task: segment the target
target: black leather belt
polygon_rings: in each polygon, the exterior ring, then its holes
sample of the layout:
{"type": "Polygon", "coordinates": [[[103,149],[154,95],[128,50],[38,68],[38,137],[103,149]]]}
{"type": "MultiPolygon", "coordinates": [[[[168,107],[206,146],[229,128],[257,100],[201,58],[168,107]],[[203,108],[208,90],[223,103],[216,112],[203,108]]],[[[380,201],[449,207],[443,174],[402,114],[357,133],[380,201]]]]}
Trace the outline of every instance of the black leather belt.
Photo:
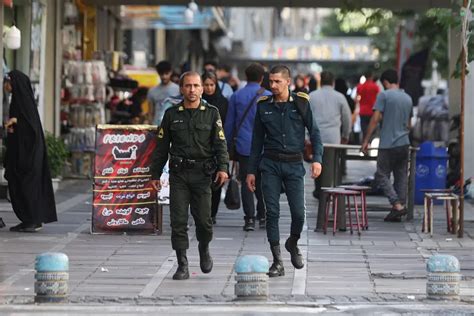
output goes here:
{"type": "Polygon", "coordinates": [[[285,153],[269,152],[268,151],[264,152],[263,157],[276,161],[289,162],[298,162],[302,161],[303,157],[304,156],[300,153],[295,153],[291,154],[285,153]]]}
{"type": "Polygon", "coordinates": [[[170,168],[174,169],[175,168],[187,169],[202,168],[212,159],[201,160],[197,160],[184,158],[173,156],[170,159],[170,168]]]}

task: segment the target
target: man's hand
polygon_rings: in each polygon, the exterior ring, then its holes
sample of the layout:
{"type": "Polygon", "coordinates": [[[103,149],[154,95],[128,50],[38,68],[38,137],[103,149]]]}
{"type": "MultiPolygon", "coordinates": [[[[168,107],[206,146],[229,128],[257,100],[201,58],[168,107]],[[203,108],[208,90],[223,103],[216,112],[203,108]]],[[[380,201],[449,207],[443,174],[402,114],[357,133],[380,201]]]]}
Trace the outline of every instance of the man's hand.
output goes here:
{"type": "Polygon", "coordinates": [[[161,190],[161,180],[151,180],[151,184],[154,189],[158,192],[161,190]]]}
{"type": "Polygon", "coordinates": [[[17,123],[17,118],[13,117],[9,119],[5,124],[5,128],[7,128],[8,129],[13,127],[13,125],[17,123]]]}
{"type": "Polygon", "coordinates": [[[216,177],[214,181],[217,185],[219,187],[223,185],[224,183],[228,178],[228,174],[226,172],[222,171],[218,171],[216,175],[216,177]]]}
{"type": "Polygon", "coordinates": [[[255,192],[256,188],[256,178],[254,174],[248,174],[246,178],[246,184],[250,192],[255,192]]]}
{"type": "Polygon", "coordinates": [[[361,146],[361,152],[365,155],[369,154],[368,153],[368,147],[369,145],[367,140],[364,140],[361,146]]]}
{"type": "Polygon", "coordinates": [[[318,178],[320,175],[322,171],[322,165],[318,162],[313,162],[311,165],[311,177],[314,179],[318,178]]]}
{"type": "Polygon", "coordinates": [[[349,140],[348,138],[343,138],[345,137],[341,138],[341,144],[348,144],[349,140]]]}

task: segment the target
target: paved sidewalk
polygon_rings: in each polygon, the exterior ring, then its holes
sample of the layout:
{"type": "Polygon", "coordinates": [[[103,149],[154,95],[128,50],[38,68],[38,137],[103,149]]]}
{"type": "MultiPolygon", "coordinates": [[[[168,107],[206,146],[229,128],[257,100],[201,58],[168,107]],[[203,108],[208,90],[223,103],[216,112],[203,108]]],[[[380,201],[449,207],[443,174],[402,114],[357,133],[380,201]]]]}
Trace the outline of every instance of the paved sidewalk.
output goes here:
{"type": "MultiPolygon", "coordinates": [[[[64,180],[57,195],[59,222],[46,225],[39,233],[9,233],[8,228],[0,229],[0,305],[29,303],[33,301],[34,261],[36,254],[48,251],[66,252],[70,260],[70,302],[82,304],[173,305],[206,304],[234,304],[234,278],[233,265],[237,257],[246,254],[260,254],[272,259],[264,229],[246,233],[242,230],[243,216],[242,210],[230,211],[221,205],[211,249],[215,264],[212,273],[205,275],[200,272],[196,239],[192,239],[188,254],[191,278],[185,281],[173,281],[171,277],[176,268],[176,260],[170,244],[169,209],[165,207],[163,235],[90,235],[91,201],[91,182],[83,180],[64,180]]],[[[454,254],[460,261],[463,275],[460,305],[474,303],[474,214],[472,206],[466,202],[465,238],[461,239],[447,233],[441,207],[436,208],[434,238],[421,233],[420,206],[412,222],[386,223],[382,220],[386,213],[378,211],[369,212],[370,230],[362,232],[361,238],[348,232],[338,232],[335,236],[314,232],[316,219],[317,201],[312,196],[313,182],[308,178],[306,191],[307,207],[307,226],[299,243],[307,262],[304,269],[295,271],[290,262],[289,253],[283,252],[286,273],[284,277],[270,279],[269,287],[271,296],[268,304],[312,304],[316,306],[332,304],[380,304],[390,302],[409,304],[424,302],[426,282],[425,262],[433,253],[454,254]]],[[[289,233],[290,219],[287,201],[283,196],[281,203],[281,237],[283,243],[289,233]]],[[[9,204],[3,200],[0,204],[0,213],[8,227],[18,223],[9,204]]],[[[355,178],[368,173],[365,167],[349,164],[348,169],[355,178]]],[[[369,196],[369,204],[385,204],[385,198],[369,196]]],[[[193,237],[194,226],[189,230],[193,237]]]]}

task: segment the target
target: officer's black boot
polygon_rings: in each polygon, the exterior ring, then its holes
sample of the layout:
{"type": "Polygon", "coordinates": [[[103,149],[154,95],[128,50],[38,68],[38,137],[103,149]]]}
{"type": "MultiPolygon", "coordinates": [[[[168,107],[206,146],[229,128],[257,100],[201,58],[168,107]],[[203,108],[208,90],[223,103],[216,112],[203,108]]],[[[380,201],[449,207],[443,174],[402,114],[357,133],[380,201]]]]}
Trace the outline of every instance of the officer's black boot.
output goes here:
{"type": "Polygon", "coordinates": [[[173,280],[182,280],[189,279],[188,262],[186,254],[186,250],[182,249],[183,250],[176,250],[177,259],[178,263],[178,268],[174,275],[173,276],[173,280]]]}
{"type": "Polygon", "coordinates": [[[273,245],[275,246],[271,246],[271,249],[273,257],[273,263],[270,268],[268,273],[269,277],[273,277],[284,276],[285,274],[284,268],[281,255],[280,246],[281,245],[273,245]]]}
{"type": "Polygon", "coordinates": [[[296,269],[300,269],[304,267],[303,258],[301,253],[298,247],[297,248],[297,244],[299,237],[297,236],[291,235],[287,240],[285,243],[285,247],[288,252],[290,253],[291,257],[291,261],[293,265],[296,269]]]}
{"type": "Polygon", "coordinates": [[[205,244],[199,243],[198,250],[199,248],[200,262],[200,267],[202,272],[205,273],[210,273],[213,267],[213,261],[210,255],[209,250],[209,243],[205,244]]]}

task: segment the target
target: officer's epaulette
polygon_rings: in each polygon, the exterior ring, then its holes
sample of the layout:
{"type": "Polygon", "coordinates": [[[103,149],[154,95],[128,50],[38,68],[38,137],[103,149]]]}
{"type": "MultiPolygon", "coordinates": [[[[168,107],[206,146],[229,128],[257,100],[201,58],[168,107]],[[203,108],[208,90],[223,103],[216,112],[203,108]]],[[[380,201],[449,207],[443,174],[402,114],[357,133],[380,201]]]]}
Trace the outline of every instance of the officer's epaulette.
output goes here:
{"type": "Polygon", "coordinates": [[[310,99],[310,98],[308,94],[303,92],[297,92],[297,94],[295,94],[299,97],[306,99],[308,102],[310,99]]]}
{"type": "Polygon", "coordinates": [[[257,103],[259,103],[269,99],[270,96],[262,96],[258,98],[257,103]]]}

